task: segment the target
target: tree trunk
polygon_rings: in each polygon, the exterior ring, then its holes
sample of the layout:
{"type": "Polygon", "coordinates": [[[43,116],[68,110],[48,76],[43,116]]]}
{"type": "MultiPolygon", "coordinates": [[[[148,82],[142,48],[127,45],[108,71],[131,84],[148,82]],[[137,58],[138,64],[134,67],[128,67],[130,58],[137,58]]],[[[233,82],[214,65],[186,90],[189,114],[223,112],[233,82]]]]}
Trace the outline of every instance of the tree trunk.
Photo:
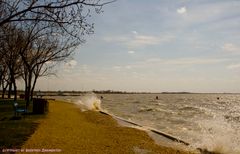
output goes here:
{"type": "Polygon", "coordinates": [[[12,98],[11,97],[12,87],[12,82],[10,80],[9,86],[8,95],[8,99],[12,98]]]}
{"type": "Polygon", "coordinates": [[[33,100],[33,98],[34,88],[32,86],[30,97],[31,100],[33,100]]]}
{"type": "Polygon", "coordinates": [[[31,86],[27,86],[25,98],[26,100],[26,108],[28,108],[30,103],[30,91],[29,87],[31,86]]]}
{"type": "Polygon", "coordinates": [[[14,101],[18,100],[17,99],[17,90],[16,81],[17,80],[13,79],[14,93],[14,101]]]}
{"type": "Polygon", "coordinates": [[[3,87],[2,90],[3,88],[2,93],[2,99],[4,99],[5,91],[5,89],[3,87]]]}
{"type": "Polygon", "coordinates": [[[2,86],[2,98],[3,100],[5,95],[6,89],[8,87],[4,87],[4,83],[2,86]]]}
{"type": "Polygon", "coordinates": [[[5,91],[4,86],[4,82],[2,81],[1,80],[2,84],[1,82],[2,90],[2,99],[4,99],[4,95],[5,91]]]}
{"type": "Polygon", "coordinates": [[[26,108],[28,108],[30,103],[30,99],[31,87],[32,76],[32,72],[29,71],[29,72],[28,76],[29,74],[28,79],[27,85],[26,96],[26,108]]]}
{"type": "Polygon", "coordinates": [[[7,81],[5,86],[4,82],[3,80],[2,87],[2,99],[6,98],[5,97],[5,95],[8,85],[9,85],[9,81],[8,83],[7,81]]]}
{"type": "Polygon", "coordinates": [[[33,95],[35,87],[37,80],[38,76],[35,75],[33,85],[31,91],[31,101],[33,99],[33,95]]]}
{"type": "Polygon", "coordinates": [[[6,98],[5,97],[6,89],[8,88],[3,88],[2,95],[2,99],[6,98]]]}
{"type": "Polygon", "coordinates": [[[24,98],[26,102],[27,100],[27,96],[26,98],[27,94],[27,91],[28,87],[27,89],[28,85],[27,82],[28,84],[26,77],[27,79],[26,75],[24,81],[25,81],[25,85],[24,98]]]}
{"type": "MultiPolygon", "coordinates": [[[[14,94],[14,101],[18,100],[17,99],[17,89],[15,76],[13,71],[10,71],[10,79],[11,83],[10,81],[11,85],[11,89],[12,91],[12,84],[13,86],[14,90],[13,88],[14,92],[13,90],[14,94]]],[[[9,92],[11,93],[13,91],[9,92]]]]}

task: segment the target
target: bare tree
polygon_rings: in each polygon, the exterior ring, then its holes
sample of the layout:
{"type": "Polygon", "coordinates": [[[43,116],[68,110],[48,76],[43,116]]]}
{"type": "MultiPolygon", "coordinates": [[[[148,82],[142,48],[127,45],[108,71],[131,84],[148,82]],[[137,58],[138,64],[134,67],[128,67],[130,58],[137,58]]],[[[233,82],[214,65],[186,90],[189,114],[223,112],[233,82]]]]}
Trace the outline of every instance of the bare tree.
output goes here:
{"type": "Polygon", "coordinates": [[[38,78],[45,75],[49,74],[49,71],[52,66],[51,64],[65,60],[69,57],[75,48],[81,42],[75,41],[71,38],[57,37],[58,33],[49,33],[49,30],[55,29],[55,26],[46,24],[38,25],[38,21],[34,21],[26,27],[23,28],[18,25],[14,25],[8,24],[1,27],[1,31],[4,37],[0,42],[0,55],[2,60],[1,63],[8,68],[9,75],[10,79],[9,86],[9,95],[13,84],[14,90],[15,101],[17,97],[17,89],[16,80],[21,74],[25,82],[25,91],[26,107],[28,107],[31,98],[38,78]]]}
{"type": "Polygon", "coordinates": [[[21,59],[19,52],[22,45],[21,46],[22,39],[21,35],[21,31],[16,30],[15,28],[10,25],[6,25],[8,26],[1,27],[1,31],[4,35],[4,41],[0,41],[0,46],[1,46],[0,50],[0,54],[2,58],[1,64],[2,62],[3,67],[7,67],[9,75],[9,93],[8,97],[10,97],[12,85],[13,85],[14,91],[14,100],[18,99],[17,98],[17,88],[16,79],[20,77],[21,71],[20,69],[21,65],[21,59]]]}
{"type": "Polygon", "coordinates": [[[46,64],[58,62],[65,60],[69,57],[74,50],[81,42],[76,40],[71,37],[66,38],[64,37],[59,36],[59,32],[56,28],[54,24],[44,23],[39,26],[38,21],[32,21],[28,26],[23,28],[25,32],[22,32],[23,37],[22,44],[24,44],[21,49],[19,53],[21,57],[24,66],[23,77],[25,84],[25,98],[27,102],[27,106],[28,106],[34,89],[36,84],[37,79],[41,76],[46,75],[50,67],[46,64]],[[55,31],[55,33],[52,32],[55,31]]]}
{"type": "Polygon", "coordinates": [[[41,77],[51,76],[56,75],[53,70],[54,66],[55,68],[55,63],[49,62],[45,62],[47,63],[42,63],[36,66],[33,72],[34,76],[33,82],[31,90],[31,99],[33,99],[34,90],[38,79],[41,77]]]}
{"type": "Polygon", "coordinates": [[[104,5],[114,2],[115,0],[110,1],[108,0],[53,0],[55,1],[49,0],[0,0],[0,26],[10,22],[33,21],[46,22],[50,23],[54,23],[62,30],[74,37],[79,37],[82,32],[87,33],[92,33],[94,25],[89,22],[88,18],[91,17],[91,10],[93,10],[97,13],[101,12],[104,5]]]}
{"type": "MultiPolygon", "coordinates": [[[[18,63],[22,63],[24,67],[22,67],[21,71],[25,84],[25,91],[27,103],[26,106],[28,106],[30,98],[32,94],[38,78],[39,77],[47,74],[49,67],[48,63],[50,62],[54,63],[63,61],[67,59],[78,45],[85,42],[84,36],[93,33],[94,25],[90,19],[92,12],[101,13],[103,6],[114,1],[104,0],[53,0],[55,1],[49,0],[0,0],[0,28],[5,27],[9,25],[13,25],[15,33],[13,38],[16,39],[15,46],[11,46],[17,54],[16,56],[20,56],[21,61],[17,59],[20,57],[15,57],[14,64],[14,70],[18,63]]],[[[7,36],[10,34],[4,33],[0,33],[0,41],[3,44],[9,44],[8,39],[13,36],[7,36]]],[[[17,74],[12,71],[11,76],[14,87],[16,90],[16,82],[13,81],[13,76],[16,79],[17,74]]],[[[4,49],[0,51],[6,53],[10,50],[4,49]]],[[[7,57],[8,61],[11,57],[7,57]]],[[[9,87],[11,87],[10,83],[9,87]]]]}

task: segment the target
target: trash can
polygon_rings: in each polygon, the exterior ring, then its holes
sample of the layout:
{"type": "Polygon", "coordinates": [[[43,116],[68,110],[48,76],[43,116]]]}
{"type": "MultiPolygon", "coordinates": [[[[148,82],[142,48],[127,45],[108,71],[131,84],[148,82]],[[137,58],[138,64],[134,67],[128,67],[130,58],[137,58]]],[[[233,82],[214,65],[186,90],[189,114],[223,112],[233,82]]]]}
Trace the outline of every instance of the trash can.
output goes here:
{"type": "Polygon", "coordinates": [[[44,99],[38,98],[34,98],[33,101],[33,113],[36,114],[44,114],[48,112],[48,101],[44,99]]]}

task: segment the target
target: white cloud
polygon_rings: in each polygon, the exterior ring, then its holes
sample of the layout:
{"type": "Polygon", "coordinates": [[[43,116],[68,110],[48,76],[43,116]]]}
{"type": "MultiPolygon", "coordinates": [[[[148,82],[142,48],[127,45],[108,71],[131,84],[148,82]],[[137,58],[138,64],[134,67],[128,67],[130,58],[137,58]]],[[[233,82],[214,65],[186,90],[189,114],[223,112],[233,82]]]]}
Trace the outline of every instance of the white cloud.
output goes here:
{"type": "Polygon", "coordinates": [[[125,66],[113,66],[112,68],[116,71],[122,71],[128,69],[132,69],[132,66],[131,65],[127,65],[125,66]]]}
{"type": "Polygon", "coordinates": [[[227,59],[214,59],[214,58],[212,59],[208,58],[210,59],[202,58],[182,58],[170,59],[166,59],[150,58],[152,59],[147,59],[146,62],[149,63],[158,63],[170,65],[187,65],[204,64],[210,64],[217,63],[229,60],[227,59]]]}
{"type": "MultiPolygon", "coordinates": [[[[185,67],[191,67],[197,65],[201,65],[216,64],[228,61],[229,59],[224,58],[220,59],[214,58],[182,58],[168,59],[154,58],[150,58],[143,61],[136,62],[136,63],[131,65],[131,68],[142,68],[147,69],[159,67],[164,68],[162,67],[172,70],[172,68],[185,67]]],[[[128,66],[130,66],[129,64],[128,66]]]]}
{"type": "Polygon", "coordinates": [[[239,11],[239,9],[240,3],[236,1],[229,3],[228,1],[218,1],[220,2],[212,1],[207,1],[205,2],[200,2],[196,5],[191,5],[190,3],[190,7],[183,6],[176,9],[176,13],[174,12],[171,17],[168,17],[175,21],[173,21],[175,26],[178,28],[182,26],[183,28],[187,28],[190,26],[198,26],[210,25],[207,27],[203,27],[210,30],[216,31],[216,29],[227,30],[232,26],[235,25],[239,27],[238,17],[237,15],[239,11]],[[180,19],[179,16],[179,15],[183,15],[180,19]],[[178,14],[178,15],[177,17],[176,14],[178,14]]]}
{"type": "Polygon", "coordinates": [[[232,52],[235,53],[240,52],[240,46],[238,46],[232,43],[225,43],[222,47],[223,50],[228,52],[232,52]]]}
{"type": "Polygon", "coordinates": [[[160,44],[166,42],[168,42],[174,39],[175,37],[175,36],[167,34],[162,34],[161,36],[145,35],[141,35],[137,34],[139,35],[134,35],[116,36],[108,36],[103,38],[103,40],[110,43],[115,42],[113,43],[118,43],[126,45],[130,48],[133,48],[141,46],[154,45],[160,44]]]}
{"type": "Polygon", "coordinates": [[[129,65],[128,65],[124,67],[127,69],[131,69],[133,67],[129,65]]]}
{"type": "Polygon", "coordinates": [[[138,46],[151,45],[155,45],[160,43],[161,41],[161,39],[157,37],[153,36],[141,35],[137,35],[139,36],[135,36],[135,38],[131,41],[129,43],[130,46],[138,46]]]}
{"type": "Polygon", "coordinates": [[[232,65],[228,65],[227,68],[232,70],[236,69],[240,69],[240,64],[230,64],[232,65]]]}
{"type": "Polygon", "coordinates": [[[66,69],[72,69],[78,64],[76,60],[72,60],[68,61],[67,64],[66,62],[64,66],[65,68],[66,69]]]}
{"type": "Polygon", "coordinates": [[[90,73],[91,71],[88,65],[83,65],[79,66],[80,71],[84,72],[85,73],[90,73]]]}
{"type": "Polygon", "coordinates": [[[137,35],[139,33],[136,31],[132,31],[133,34],[137,35]]]}
{"type": "Polygon", "coordinates": [[[149,35],[137,35],[135,36],[127,42],[126,43],[128,46],[129,47],[133,48],[141,46],[156,45],[171,41],[172,40],[175,38],[174,36],[170,35],[155,36],[149,35]]]}
{"type": "Polygon", "coordinates": [[[134,54],[136,52],[132,50],[131,50],[127,52],[130,54],[134,54]]]}
{"type": "Polygon", "coordinates": [[[108,37],[104,37],[103,40],[107,42],[116,42],[120,43],[124,42],[129,41],[129,38],[125,36],[106,36],[108,37]]]}
{"type": "Polygon", "coordinates": [[[177,8],[177,13],[182,14],[186,13],[187,11],[186,7],[184,7],[186,6],[182,7],[178,9],[177,8]]]}
{"type": "Polygon", "coordinates": [[[209,58],[208,59],[202,58],[178,58],[180,59],[168,60],[164,61],[165,64],[178,65],[194,65],[209,64],[213,64],[223,62],[228,60],[226,59],[217,59],[211,58],[213,59],[209,58]]]}
{"type": "Polygon", "coordinates": [[[120,66],[113,66],[113,69],[118,71],[123,67],[120,66]]]}

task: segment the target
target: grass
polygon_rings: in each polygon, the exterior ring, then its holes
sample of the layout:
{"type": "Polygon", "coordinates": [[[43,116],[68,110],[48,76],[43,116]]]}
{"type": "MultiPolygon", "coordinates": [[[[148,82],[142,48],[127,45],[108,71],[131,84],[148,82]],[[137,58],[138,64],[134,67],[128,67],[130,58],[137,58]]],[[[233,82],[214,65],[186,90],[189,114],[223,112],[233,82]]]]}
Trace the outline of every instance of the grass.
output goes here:
{"type": "Polygon", "coordinates": [[[49,106],[49,112],[47,116],[40,124],[38,128],[31,137],[26,141],[22,147],[22,149],[60,149],[62,153],[89,153],[107,154],[111,153],[115,154],[120,153],[128,154],[141,153],[148,153],[171,154],[190,154],[190,152],[185,152],[180,150],[157,145],[147,134],[146,132],[142,131],[132,128],[123,127],[118,125],[116,121],[111,117],[107,115],[104,115],[98,112],[91,111],[81,112],[79,108],[72,104],[58,101],[50,101],[49,106]]]}
{"type": "MultiPolygon", "coordinates": [[[[9,99],[0,100],[0,152],[2,151],[1,149],[5,149],[20,148],[28,139],[34,132],[39,124],[39,120],[43,118],[45,116],[43,115],[27,115],[21,116],[21,115],[17,118],[14,117],[13,102],[13,100],[9,99]]],[[[18,100],[19,107],[24,108],[25,106],[25,101],[23,100],[18,100]]],[[[32,106],[29,107],[29,112],[31,112],[31,110],[32,106]]]]}

